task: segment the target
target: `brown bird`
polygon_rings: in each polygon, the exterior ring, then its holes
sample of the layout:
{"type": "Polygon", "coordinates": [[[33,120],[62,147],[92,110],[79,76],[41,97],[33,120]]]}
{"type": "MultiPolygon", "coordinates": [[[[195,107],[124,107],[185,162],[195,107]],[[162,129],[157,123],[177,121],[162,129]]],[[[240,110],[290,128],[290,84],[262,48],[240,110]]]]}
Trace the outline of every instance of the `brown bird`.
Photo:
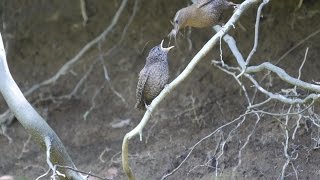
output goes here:
{"type": "Polygon", "coordinates": [[[193,4],[187,7],[180,9],[175,15],[173,23],[174,27],[174,28],[169,34],[170,37],[176,37],[177,34],[179,30],[184,28],[188,26],[192,27],[201,28],[205,27],[212,26],[218,23],[221,17],[222,12],[226,9],[232,6],[236,8],[238,5],[231,2],[229,2],[225,0],[194,0],[193,4]]]}
{"type": "Polygon", "coordinates": [[[169,71],[167,53],[168,55],[169,50],[175,46],[172,46],[167,48],[163,48],[163,39],[161,44],[152,48],[147,56],[146,61],[144,68],[140,71],[139,78],[136,91],[136,97],[137,101],[135,107],[138,109],[145,110],[147,105],[151,104],[152,100],[159,94],[167,83],[169,78],[169,71]]]}

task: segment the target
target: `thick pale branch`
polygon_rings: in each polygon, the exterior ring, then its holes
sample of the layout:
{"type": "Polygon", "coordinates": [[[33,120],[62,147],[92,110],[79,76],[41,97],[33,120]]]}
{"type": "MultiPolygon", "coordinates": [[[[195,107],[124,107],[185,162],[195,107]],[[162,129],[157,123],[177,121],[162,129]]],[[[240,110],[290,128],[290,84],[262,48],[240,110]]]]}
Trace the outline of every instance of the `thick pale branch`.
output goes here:
{"type": "MultiPolygon", "coordinates": [[[[244,76],[248,78],[254,85],[258,90],[269,97],[269,98],[277,100],[287,104],[302,104],[306,103],[311,100],[315,100],[320,98],[320,94],[310,94],[306,97],[303,99],[298,98],[292,99],[280,94],[275,94],[268,91],[259,85],[257,81],[251,76],[247,74],[244,74],[244,76]]],[[[250,106],[249,108],[251,108],[250,106]]]]}
{"type": "MultiPolygon", "coordinates": [[[[320,95],[314,93],[309,95],[303,99],[297,98],[294,99],[288,98],[280,94],[275,94],[271,92],[268,91],[259,85],[259,83],[249,74],[251,73],[255,73],[260,72],[264,70],[268,70],[277,74],[281,79],[294,86],[309,90],[315,92],[319,93],[320,91],[320,86],[302,81],[298,78],[295,78],[287,74],[283,69],[268,62],[265,62],[260,65],[256,66],[249,66],[244,72],[245,77],[247,77],[255,86],[259,91],[268,96],[269,96],[270,100],[273,99],[278,100],[284,103],[291,104],[302,104],[307,102],[311,100],[319,99],[320,95]]],[[[228,45],[241,68],[245,66],[245,62],[243,57],[238,48],[237,49],[236,41],[229,35],[225,35],[224,40],[228,45]]],[[[221,29],[220,25],[213,28],[217,31],[221,29]]],[[[254,107],[249,107],[252,108],[254,107]]]]}
{"type": "Polygon", "coordinates": [[[190,62],[183,72],[179,76],[163,89],[161,93],[153,100],[145,114],[140,122],[133,130],[126,134],[123,141],[122,150],[122,160],[123,168],[129,179],[134,179],[133,173],[131,172],[128,161],[128,141],[135,136],[140,134],[140,140],[143,128],[147,122],[150,118],[152,113],[163,99],[190,75],[195,67],[215,45],[220,39],[222,37],[233,27],[235,23],[240,17],[245,10],[258,1],[259,0],[245,0],[234,13],[230,19],[223,28],[212,37],[195,56],[190,62]]]}
{"type": "MultiPolygon", "coordinates": [[[[285,142],[283,142],[284,148],[284,154],[286,161],[283,166],[280,177],[277,179],[284,179],[289,176],[286,173],[287,166],[291,164],[295,175],[298,180],[298,173],[293,164],[293,161],[298,157],[298,153],[295,153],[295,149],[291,149],[291,144],[290,139],[294,140],[298,128],[300,128],[300,121],[303,119],[310,119],[318,128],[319,126],[318,122],[315,121],[311,114],[307,115],[303,115],[304,111],[312,112],[312,108],[314,104],[315,100],[320,99],[320,87],[319,85],[306,82],[300,80],[301,74],[301,70],[306,62],[308,51],[307,47],[305,54],[304,59],[299,69],[297,78],[292,77],[283,69],[268,62],[265,62],[259,65],[255,66],[247,67],[249,60],[245,65],[247,69],[243,69],[244,66],[244,60],[241,54],[236,46],[236,43],[232,37],[227,38],[225,35],[224,39],[228,44],[234,56],[236,57],[238,64],[242,69],[242,70],[238,78],[242,75],[249,79],[254,86],[256,91],[260,92],[268,97],[265,101],[248,107],[249,111],[263,114],[273,116],[271,117],[280,116],[285,116],[285,123],[281,122],[284,125],[283,128],[285,132],[285,142]],[[271,72],[275,73],[281,80],[289,84],[295,86],[291,89],[287,89],[286,94],[281,94],[273,93],[267,89],[264,89],[258,82],[252,74],[263,71],[268,70],[267,76],[271,72]],[[281,102],[285,105],[287,104],[291,104],[286,114],[279,114],[270,112],[266,112],[261,110],[252,110],[255,108],[262,106],[271,101],[272,100],[276,100],[281,102]],[[288,122],[292,119],[292,115],[297,115],[298,117],[294,131],[292,137],[289,136],[289,132],[290,126],[288,122]],[[298,87],[309,92],[307,96],[305,97],[297,93],[296,88],[298,87]],[[308,106],[301,110],[300,106],[308,106]],[[293,92],[293,96],[287,96],[292,95],[293,92]]],[[[310,38],[314,36],[320,32],[318,29],[317,31],[313,33],[293,47],[280,58],[277,63],[297,47],[310,38]]],[[[256,28],[255,45],[258,41],[258,23],[256,23],[256,28]]],[[[251,57],[254,53],[257,46],[253,49],[248,58],[250,60],[251,57]]],[[[241,149],[240,147],[239,156],[239,161],[238,165],[242,164],[241,163],[241,149]]],[[[238,67],[232,67],[234,71],[240,71],[238,67]]],[[[213,28],[218,32],[219,27],[213,28]]],[[[221,68],[226,68],[226,66],[222,66],[221,68]]]]}
{"type": "MultiPolygon", "coordinates": [[[[235,57],[238,63],[241,68],[241,69],[245,69],[246,63],[245,65],[245,61],[242,55],[239,51],[237,47],[236,42],[233,37],[227,34],[225,34],[223,38],[223,40],[227,43],[229,47],[232,52],[232,53],[235,57]]],[[[217,32],[221,30],[223,28],[219,25],[217,25],[213,27],[216,32],[217,30],[217,32]]]]}
{"type": "MultiPolygon", "coordinates": [[[[45,138],[51,140],[51,161],[57,164],[69,166],[76,168],[58,136],[56,134],[41,116],[40,116],[26,99],[13,79],[11,75],[7,64],[5,52],[1,35],[0,33],[0,91],[2,94],[10,109],[14,114],[25,129],[31,134],[33,138],[41,147],[46,148],[45,138]]],[[[83,180],[82,176],[75,172],[70,170],[66,170],[65,173],[68,178],[79,180],[83,180]]]]}
{"type": "Polygon", "coordinates": [[[284,70],[279,67],[272,64],[268,62],[265,62],[257,66],[251,66],[247,68],[246,73],[251,73],[260,72],[263,70],[268,70],[273,72],[277,74],[279,78],[280,78],[288,83],[301,88],[315,92],[320,93],[320,86],[302,81],[296,78],[294,78],[287,74],[284,70]]]}

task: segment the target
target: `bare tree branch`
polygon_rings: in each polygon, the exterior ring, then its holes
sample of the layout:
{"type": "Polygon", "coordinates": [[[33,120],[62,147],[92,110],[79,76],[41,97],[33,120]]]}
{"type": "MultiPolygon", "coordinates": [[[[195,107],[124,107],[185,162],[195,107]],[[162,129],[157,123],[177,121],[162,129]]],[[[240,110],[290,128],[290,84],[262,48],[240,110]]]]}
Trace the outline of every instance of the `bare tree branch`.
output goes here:
{"type": "Polygon", "coordinates": [[[260,19],[262,11],[262,9],[268,2],[269,4],[269,0],[263,0],[263,1],[259,6],[257,11],[255,27],[255,34],[254,43],[253,47],[246,60],[246,66],[249,65],[250,61],[252,58],[252,57],[256,51],[258,46],[259,31],[260,23],[260,19]]]}
{"type": "Polygon", "coordinates": [[[296,78],[294,78],[287,74],[284,70],[279,67],[272,64],[268,62],[265,62],[261,64],[256,66],[251,66],[247,68],[246,73],[251,73],[260,72],[264,70],[268,70],[273,72],[277,74],[279,78],[280,78],[284,81],[295,86],[305,89],[315,92],[320,93],[320,86],[315,84],[308,83],[300,80],[296,78]]]}
{"type": "MultiPolygon", "coordinates": [[[[2,38],[0,32],[0,91],[2,94],[10,109],[14,114],[27,132],[31,134],[33,138],[42,148],[46,148],[49,152],[51,162],[76,168],[74,164],[58,136],[56,134],[41,116],[40,116],[26,99],[13,79],[11,75],[8,67],[2,38]],[[47,146],[50,143],[51,148],[47,146]]],[[[74,171],[66,170],[64,173],[70,178],[77,180],[83,180],[82,176],[74,171]]]]}
{"type": "MultiPolygon", "coordinates": [[[[317,119],[320,116],[313,112],[314,101],[320,98],[320,86],[316,84],[310,83],[300,80],[302,74],[301,71],[306,61],[309,48],[306,49],[304,58],[299,68],[297,78],[292,77],[283,69],[268,62],[265,62],[259,65],[253,66],[247,66],[242,55],[239,51],[236,45],[236,41],[231,36],[227,35],[223,38],[228,45],[237,61],[239,67],[230,67],[226,65],[218,68],[229,74],[234,75],[228,70],[238,72],[249,80],[259,92],[266,95],[267,99],[258,103],[247,107],[251,113],[259,113],[269,115],[273,117],[279,116],[286,118],[284,123],[279,120],[284,130],[285,138],[283,145],[283,149],[285,161],[279,176],[279,179],[284,179],[285,177],[294,175],[297,179],[298,172],[292,161],[298,158],[298,153],[291,149],[292,144],[291,139],[294,140],[301,121],[304,119],[309,119],[318,129],[320,126],[317,119]],[[274,93],[262,87],[255,78],[254,74],[265,70],[269,71],[265,74],[271,74],[268,72],[273,72],[283,81],[294,87],[290,89],[283,89],[281,93],[274,93]],[[290,105],[286,113],[276,113],[259,110],[253,110],[271,102],[271,100],[276,100],[281,102],[285,105],[288,104],[290,105]],[[289,119],[295,116],[296,118],[295,125],[291,138],[289,134],[289,119]],[[297,87],[309,93],[303,96],[297,93],[297,87]],[[285,174],[290,164],[294,173],[285,174]],[[245,66],[246,70],[242,70],[245,66]]],[[[295,46],[285,53],[278,61],[282,59],[294,49],[310,38],[314,36],[320,32],[319,29],[301,41],[295,46]]],[[[217,26],[213,28],[218,32],[222,27],[217,26]]],[[[239,164],[233,169],[236,169],[241,162],[239,158],[239,164]]],[[[218,62],[212,61],[218,67],[218,62]]],[[[241,156],[241,150],[238,155],[241,156]]],[[[285,110],[284,107],[280,112],[285,110]]]]}
{"type": "Polygon", "coordinates": [[[203,47],[195,56],[190,62],[183,72],[179,76],[163,89],[161,93],[153,100],[145,114],[140,122],[133,130],[126,134],[123,140],[122,149],[122,165],[125,172],[129,180],[135,179],[135,178],[130,168],[128,160],[128,144],[130,139],[139,134],[140,136],[140,140],[142,140],[142,131],[144,127],[150,118],[152,113],[154,112],[156,108],[163,99],[181,83],[190,75],[191,75],[192,71],[196,66],[203,58],[215,45],[220,39],[222,37],[232,28],[235,23],[240,17],[242,13],[259,0],[245,0],[234,13],[230,19],[222,29],[222,30],[216,33],[203,47]]]}

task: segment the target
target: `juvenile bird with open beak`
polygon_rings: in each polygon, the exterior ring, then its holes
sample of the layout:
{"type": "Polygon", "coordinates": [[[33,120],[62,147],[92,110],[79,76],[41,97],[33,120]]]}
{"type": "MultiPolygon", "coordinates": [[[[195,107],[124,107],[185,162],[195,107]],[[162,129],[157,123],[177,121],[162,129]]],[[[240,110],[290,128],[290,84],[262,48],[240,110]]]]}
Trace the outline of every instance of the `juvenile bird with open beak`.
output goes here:
{"type": "Polygon", "coordinates": [[[140,71],[139,76],[136,92],[136,98],[137,102],[136,103],[135,108],[145,110],[147,105],[151,104],[152,100],[158,96],[168,82],[169,78],[168,55],[169,50],[175,46],[173,46],[166,48],[163,47],[163,39],[161,44],[156,46],[151,49],[146,59],[145,67],[140,71]]]}
{"type": "Polygon", "coordinates": [[[173,23],[174,27],[174,28],[169,34],[170,38],[173,37],[177,38],[176,37],[177,34],[179,30],[184,28],[188,26],[192,27],[201,28],[212,26],[218,23],[221,17],[222,12],[226,9],[230,8],[231,7],[237,8],[238,6],[239,5],[225,0],[194,0],[192,5],[186,7],[179,10],[175,15],[173,23]]]}

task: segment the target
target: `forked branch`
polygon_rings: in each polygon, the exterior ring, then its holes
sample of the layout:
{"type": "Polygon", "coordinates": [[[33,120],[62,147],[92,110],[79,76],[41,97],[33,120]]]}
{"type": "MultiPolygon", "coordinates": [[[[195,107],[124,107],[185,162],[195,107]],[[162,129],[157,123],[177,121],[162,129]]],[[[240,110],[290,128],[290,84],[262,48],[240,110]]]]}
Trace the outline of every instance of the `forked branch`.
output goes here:
{"type": "Polygon", "coordinates": [[[161,101],[172,91],[180,84],[189,76],[191,75],[193,70],[196,66],[216,44],[220,39],[222,37],[231,29],[243,13],[251,6],[260,0],[247,0],[242,3],[234,13],[230,19],[223,28],[212,37],[195,56],[190,62],[183,72],[175,79],[163,89],[161,93],[153,100],[148,109],[145,113],[141,121],[133,130],[126,134],[123,140],[122,149],[122,162],[123,168],[129,180],[133,180],[135,178],[130,168],[128,157],[128,152],[129,140],[137,135],[140,135],[140,140],[142,140],[142,131],[149,119],[150,119],[151,115],[155,110],[161,101]]]}

